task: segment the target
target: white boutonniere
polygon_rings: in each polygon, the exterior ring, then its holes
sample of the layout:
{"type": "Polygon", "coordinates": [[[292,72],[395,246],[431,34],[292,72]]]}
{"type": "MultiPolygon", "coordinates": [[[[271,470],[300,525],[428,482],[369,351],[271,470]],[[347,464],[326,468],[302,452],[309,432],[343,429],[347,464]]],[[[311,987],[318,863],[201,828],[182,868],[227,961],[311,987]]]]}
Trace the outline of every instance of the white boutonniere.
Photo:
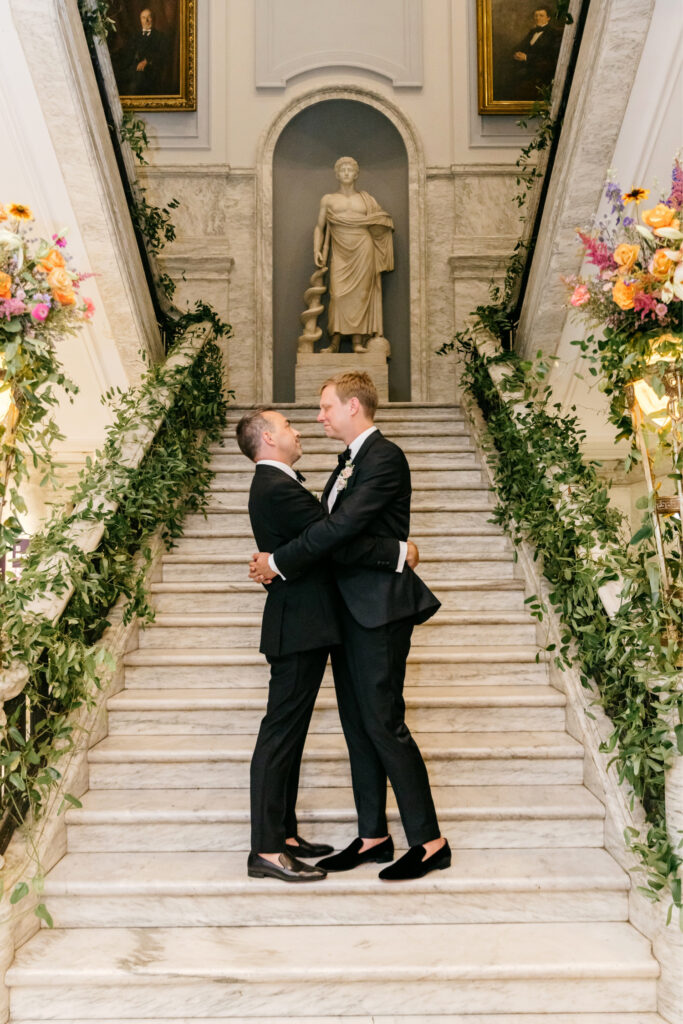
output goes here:
{"type": "Polygon", "coordinates": [[[345,466],[340,473],[337,480],[337,493],[338,493],[345,489],[354,471],[354,464],[351,460],[347,460],[345,466]]]}

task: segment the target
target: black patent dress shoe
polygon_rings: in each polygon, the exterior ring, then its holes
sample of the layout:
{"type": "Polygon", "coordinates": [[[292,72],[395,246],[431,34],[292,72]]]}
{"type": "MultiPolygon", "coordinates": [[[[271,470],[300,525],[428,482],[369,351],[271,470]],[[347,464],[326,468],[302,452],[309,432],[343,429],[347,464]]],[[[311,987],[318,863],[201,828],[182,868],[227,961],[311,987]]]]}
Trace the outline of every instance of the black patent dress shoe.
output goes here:
{"type": "Polygon", "coordinates": [[[288,882],[298,883],[319,881],[326,877],[326,872],[318,867],[306,864],[284,851],[279,854],[279,865],[251,851],[248,858],[248,876],[256,878],[270,877],[288,882]]]}
{"type": "Polygon", "coordinates": [[[329,854],[333,853],[334,847],[328,844],[308,842],[298,835],[296,835],[297,845],[286,843],[285,846],[287,851],[297,858],[304,858],[323,857],[329,854]]]}
{"type": "Polygon", "coordinates": [[[447,840],[444,845],[424,861],[425,846],[419,845],[411,848],[399,859],[379,873],[379,878],[386,881],[397,881],[421,878],[433,870],[442,870],[451,866],[451,850],[447,840]]]}
{"type": "Polygon", "coordinates": [[[359,836],[349,846],[339,853],[319,861],[317,866],[327,871],[346,871],[351,870],[364,863],[385,863],[391,861],[394,855],[393,839],[389,837],[381,843],[374,846],[362,853],[360,852],[363,842],[359,836]]]}

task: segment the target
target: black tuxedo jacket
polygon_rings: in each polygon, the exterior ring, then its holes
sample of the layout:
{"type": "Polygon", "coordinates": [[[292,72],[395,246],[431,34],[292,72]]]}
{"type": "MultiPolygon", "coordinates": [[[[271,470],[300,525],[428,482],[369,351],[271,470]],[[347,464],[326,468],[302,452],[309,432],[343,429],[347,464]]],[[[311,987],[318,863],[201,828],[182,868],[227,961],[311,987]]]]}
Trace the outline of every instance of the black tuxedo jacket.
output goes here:
{"type": "MultiPolygon", "coordinates": [[[[378,538],[407,540],[409,533],[411,489],[410,469],[403,451],[377,430],[366,439],[354,460],[352,473],[344,489],[338,493],[332,512],[326,517],[308,525],[302,534],[281,547],[260,549],[272,551],[278,568],[288,580],[318,564],[333,552],[367,531],[378,538]]],[[[402,573],[378,572],[367,564],[341,564],[335,559],[333,569],[339,590],[348,609],[359,624],[370,629],[409,617],[416,623],[424,622],[436,612],[441,604],[415,573],[406,565],[402,573]]],[[[322,500],[323,507],[327,509],[327,498],[340,470],[338,466],[327,483],[322,500]]]]}
{"type": "Polygon", "coordinates": [[[528,60],[520,65],[522,73],[549,84],[553,77],[561,40],[561,34],[550,24],[541,29],[532,29],[515,49],[515,53],[520,50],[526,54],[528,60]],[[531,45],[531,39],[540,31],[541,33],[535,44],[531,45]]]}
{"type": "MultiPolygon", "coordinates": [[[[339,595],[326,558],[315,560],[291,580],[284,581],[278,575],[267,588],[267,597],[263,615],[260,651],[269,656],[285,655],[339,643],[341,638],[338,614],[339,595]]],[[[272,551],[295,538],[309,526],[326,517],[318,500],[298,482],[277,467],[257,464],[251,486],[248,507],[254,537],[259,551],[272,551]]],[[[389,575],[398,562],[399,543],[390,537],[358,536],[352,543],[337,551],[334,557],[340,565],[361,561],[389,575]]]]}
{"type": "Polygon", "coordinates": [[[129,92],[134,95],[142,95],[153,94],[160,91],[166,71],[167,53],[165,35],[156,29],[152,29],[149,36],[145,36],[142,32],[138,32],[129,43],[126,62],[126,68],[129,92]],[[137,66],[143,59],[148,61],[147,67],[142,71],[137,71],[137,66]]]}

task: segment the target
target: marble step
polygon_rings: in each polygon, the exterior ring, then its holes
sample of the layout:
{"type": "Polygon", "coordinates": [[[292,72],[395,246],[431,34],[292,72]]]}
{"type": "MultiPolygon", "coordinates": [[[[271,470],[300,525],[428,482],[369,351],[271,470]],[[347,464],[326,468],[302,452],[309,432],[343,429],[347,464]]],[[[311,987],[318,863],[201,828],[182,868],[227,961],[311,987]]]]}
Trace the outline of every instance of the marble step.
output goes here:
{"type": "MultiPolygon", "coordinates": [[[[196,580],[217,582],[248,581],[248,563],[254,551],[253,537],[249,543],[246,539],[240,546],[234,541],[224,543],[222,547],[229,547],[232,553],[176,553],[176,548],[172,553],[164,555],[162,561],[162,578],[164,582],[196,580]]],[[[430,588],[436,588],[441,581],[456,581],[474,578],[485,581],[514,580],[516,568],[510,553],[494,553],[493,557],[477,558],[469,546],[462,543],[454,544],[447,557],[421,554],[419,575],[430,588]]]]}
{"type": "MultiPolygon", "coordinates": [[[[155,583],[151,585],[152,602],[157,613],[183,613],[187,612],[236,613],[263,612],[266,594],[262,585],[249,582],[241,583],[179,583],[155,583]]],[[[509,589],[497,586],[494,580],[485,585],[475,581],[463,581],[458,584],[441,583],[434,591],[442,606],[442,611],[470,611],[475,610],[504,611],[522,611],[524,607],[523,581],[511,580],[509,589]]]]}
{"type": "MultiPolygon", "coordinates": [[[[560,731],[564,729],[565,696],[550,686],[462,687],[424,687],[407,687],[404,692],[409,727],[416,732],[560,731]]],[[[125,690],[108,700],[108,735],[183,735],[256,733],[265,711],[267,689],[237,689],[125,690]]],[[[327,687],[318,697],[309,732],[315,734],[339,732],[340,727],[336,696],[327,687]]]]}
{"type": "MultiPolygon", "coordinates": [[[[202,788],[190,778],[182,790],[160,782],[158,790],[140,783],[132,789],[112,787],[119,781],[117,772],[109,771],[110,790],[93,788],[82,796],[82,807],[67,810],[68,853],[127,852],[247,852],[250,848],[250,806],[247,769],[243,788],[202,788]]],[[[510,784],[433,785],[433,793],[441,827],[453,849],[560,849],[603,846],[604,806],[581,785],[518,785],[510,784]]],[[[343,848],[357,833],[357,819],[350,786],[338,788],[300,789],[297,809],[301,834],[343,848]]],[[[405,842],[392,791],[388,791],[388,823],[398,847],[405,842]]],[[[205,775],[205,784],[216,784],[213,772],[205,775]]]]}
{"type": "Polygon", "coordinates": [[[137,1021],[160,1016],[210,1017],[229,1012],[269,1020],[272,1013],[334,1014],[419,1014],[427,1005],[433,1013],[467,1013],[650,1012],[656,1009],[656,980],[660,970],[646,939],[626,922],[416,925],[398,933],[393,925],[316,926],[128,929],[108,928],[43,930],[19,950],[8,975],[13,1020],[90,1015],[132,1017],[137,1021]]]}
{"type": "MultiPolygon", "coordinates": [[[[412,504],[410,521],[412,533],[419,533],[427,529],[442,531],[449,530],[453,535],[502,536],[503,532],[500,527],[489,521],[490,508],[485,512],[475,512],[454,511],[444,503],[433,500],[420,505],[412,504]]],[[[212,505],[205,514],[199,513],[190,513],[184,521],[184,533],[195,529],[208,528],[226,530],[237,536],[251,534],[251,526],[247,509],[247,497],[245,493],[244,503],[221,506],[212,505]]]]}
{"type": "MultiPolygon", "coordinates": [[[[248,786],[249,764],[256,740],[256,734],[195,736],[109,736],[91,748],[88,757],[91,789],[184,788],[190,786],[224,788],[248,786]]],[[[519,732],[419,733],[413,733],[427,764],[432,783],[437,786],[526,784],[541,785],[548,783],[567,785],[579,783],[583,777],[583,748],[566,733],[554,731],[519,732]]],[[[346,745],[341,734],[308,734],[301,773],[301,786],[314,788],[345,787],[351,783],[346,745]]]]}
{"type": "MultiPolygon", "coordinates": [[[[546,655],[535,646],[471,645],[467,647],[421,647],[413,645],[408,656],[406,678],[406,685],[474,685],[547,684],[546,655]]],[[[200,650],[188,648],[137,650],[129,652],[124,659],[127,686],[158,688],[162,686],[208,688],[225,685],[250,687],[267,685],[269,672],[264,656],[253,648],[233,649],[207,648],[200,650]]],[[[328,665],[322,685],[332,685],[331,670],[328,665]]]]}
{"type": "Polygon", "coordinates": [[[271,880],[247,878],[245,853],[135,853],[67,854],[46,877],[45,896],[57,928],[95,928],[105,921],[108,927],[157,927],[255,925],[286,926],[295,921],[300,925],[472,923],[551,921],[622,921],[628,918],[628,877],[603,849],[458,850],[451,869],[395,887],[378,881],[378,865],[369,864],[349,873],[330,874],[322,886],[285,886],[271,880]]]}
{"type": "MultiPolygon", "coordinates": [[[[512,560],[513,550],[510,540],[503,533],[478,535],[465,530],[448,526],[419,529],[414,523],[410,536],[419,549],[421,561],[435,560],[437,556],[460,561],[464,558],[482,561],[498,560],[504,557],[512,560]]],[[[216,524],[212,522],[186,529],[173,548],[173,554],[215,554],[227,551],[233,553],[247,549],[251,553],[256,546],[251,530],[243,531],[233,529],[229,523],[223,522],[216,524]]]]}
{"type": "MultiPolygon", "coordinates": [[[[370,1016],[316,1016],[313,1020],[309,1017],[268,1015],[268,1024],[667,1024],[664,1018],[655,1013],[624,1012],[616,1014],[606,1013],[494,1014],[444,1014],[430,1015],[428,1019],[423,1014],[392,1016],[374,1014],[370,1016]]],[[[255,1024],[254,1017],[215,1017],[210,1018],[188,1017],[145,1018],[145,1024],[255,1024]]],[[[130,1019],[116,1018],[96,1019],[91,1017],[75,1019],[70,1015],[68,1020],[61,1018],[63,1024],[130,1024],[130,1019]]],[[[20,1024],[45,1024],[45,1019],[22,1019],[20,1024]]]]}
{"type": "MultiPolygon", "coordinates": [[[[390,424],[401,424],[409,421],[433,426],[444,421],[464,419],[464,412],[458,404],[420,403],[383,403],[377,410],[375,424],[382,429],[390,424]]],[[[278,403],[271,407],[280,410],[293,424],[295,421],[316,423],[320,410],[318,403],[278,403]]],[[[230,406],[227,411],[226,422],[227,427],[233,427],[245,413],[252,411],[250,406],[230,406]]],[[[317,424],[320,430],[322,425],[317,424]]]]}
{"type": "MultiPolygon", "coordinates": [[[[411,453],[409,459],[411,474],[421,470],[434,469],[470,470],[480,467],[480,459],[474,451],[462,453],[443,451],[427,451],[423,446],[420,451],[411,453]]],[[[326,472],[328,477],[337,465],[336,455],[320,454],[313,454],[305,451],[295,468],[305,474],[317,472],[326,472]]],[[[233,453],[223,452],[212,456],[210,467],[214,472],[230,472],[234,470],[242,471],[246,468],[254,470],[240,451],[233,453]]]]}
{"type": "MultiPolygon", "coordinates": [[[[382,431],[389,438],[396,441],[410,459],[411,453],[427,451],[462,452],[475,452],[474,443],[471,437],[464,434],[450,435],[447,429],[433,427],[420,429],[419,434],[413,434],[400,424],[392,425],[382,431]],[[432,433],[426,433],[427,428],[432,433]]],[[[327,454],[335,465],[337,456],[344,446],[340,441],[325,436],[319,424],[302,424],[300,431],[305,454],[327,454]]],[[[212,455],[239,454],[245,458],[240,451],[233,433],[223,437],[222,443],[210,446],[209,450],[212,455]]]]}
{"type": "MultiPolygon", "coordinates": [[[[416,416],[388,419],[383,422],[377,420],[376,424],[385,436],[394,441],[402,447],[405,441],[418,437],[425,437],[428,444],[435,436],[458,437],[471,437],[470,423],[461,417],[450,415],[432,421],[416,416]]],[[[305,440],[309,437],[324,440],[326,436],[322,427],[315,418],[307,417],[298,414],[290,419],[305,440]]],[[[237,419],[228,421],[227,428],[222,432],[222,437],[226,442],[234,441],[237,419]]],[[[340,450],[345,446],[335,439],[335,452],[340,450]]]]}
{"type": "MultiPolygon", "coordinates": [[[[253,647],[258,650],[261,634],[261,618],[260,614],[230,615],[191,614],[185,615],[159,614],[151,625],[138,632],[139,649],[174,647],[202,648],[214,644],[226,647],[253,647]]],[[[519,612],[496,611],[448,612],[439,611],[434,618],[416,628],[414,634],[415,642],[423,646],[456,646],[480,643],[497,644],[533,644],[536,640],[536,624],[525,611],[519,612]]]]}
{"type": "MultiPolygon", "coordinates": [[[[413,479],[413,486],[411,508],[416,508],[419,504],[439,502],[447,510],[454,512],[485,513],[485,519],[490,518],[494,511],[495,497],[490,490],[482,486],[471,488],[455,487],[438,483],[417,485],[413,479]]],[[[219,485],[214,480],[208,494],[207,509],[212,510],[227,507],[238,508],[243,511],[247,509],[251,477],[242,483],[223,484],[219,485]]],[[[315,492],[320,494],[323,488],[319,487],[315,492]]],[[[314,490],[311,484],[307,481],[307,486],[314,490]]]]}
{"type": "MultiPolygon", "coordinates": [[[[479,489],[483,487],[484,481],[481,470],[476,468],[450,468],[447,463],[443,462],[430,468],[411,470],[412,488],[417,489],[428,485],[440,491],[445,488],[470,489],[479,489]]],[[[254,470],[244,457],[240,468],[216,472],[210,485],[212,491],[219,488],[246,489],[250,486],[254,470]]],[[[313,491],[322,492],[330,476],[331,468],[328,464],[324,470],[314,470],[306,473],[306,487],[313,491]]]]}

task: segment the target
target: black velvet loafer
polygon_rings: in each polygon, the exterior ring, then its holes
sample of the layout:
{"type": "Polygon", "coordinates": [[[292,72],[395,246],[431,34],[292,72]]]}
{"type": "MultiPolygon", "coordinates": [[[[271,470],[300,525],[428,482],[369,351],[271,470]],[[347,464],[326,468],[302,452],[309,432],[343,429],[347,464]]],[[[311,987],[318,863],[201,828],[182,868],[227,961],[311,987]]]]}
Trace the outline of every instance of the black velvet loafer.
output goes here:
{"type": "Polygon", "coordinates": [[[296,835],[297,845],[286,843],[285,845],[287,852],[298,858],[306,858],[323,857],[334,852],[334,847],[328,844],[308,842],[298,835],[296,835]]]}
{"type": "Polygon", "coordinates": [[[444,845],[424,861],[425,846],[419,845],[411,848],[399,859],[379,873],[379,878],[385,881],[397,881],[421,878],[433,870],[442,870],[451,866],[451,850],[447,840],[444,845]]]}
{"type": "Polygon", "coordinates": [[[327,871],[336,872],[351,870],[364,863],[386,863],[392,860],[394,856],[394,850],[393,841],[391,837],[363,852],[359,852],[362,846],[362,840],[359,836],[346,848],[337,854],[319,861],[317,866],[327,871]]]}
{"type": "Polygon", "coordinates": [[[326,878],[326,872],[318,867],[306,864],[285,852],[279,853],[279,864],[274,863],[255,853],[251,852],[248,858],[248,876],[256,878],[270,877],[284,881],[297,883],[318,881],[326,878]]]}

